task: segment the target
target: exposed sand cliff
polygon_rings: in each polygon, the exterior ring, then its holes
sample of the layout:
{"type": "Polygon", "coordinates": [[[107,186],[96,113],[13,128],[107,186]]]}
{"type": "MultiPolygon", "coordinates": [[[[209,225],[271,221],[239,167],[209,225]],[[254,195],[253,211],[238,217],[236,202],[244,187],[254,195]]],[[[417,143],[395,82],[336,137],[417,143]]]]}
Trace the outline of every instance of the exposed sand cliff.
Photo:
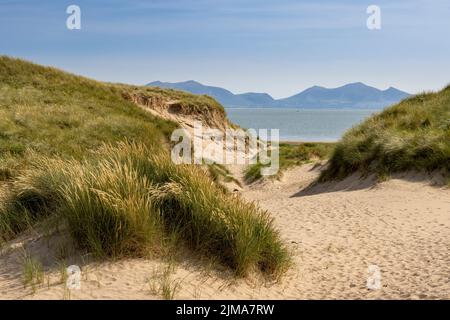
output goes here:
{"type": "Polygon", "coordinates": [[[202,108],[194,108],[186,106],[179,100],[156,93],[143,91],[142,88],[134,91],[129,91],[124,93],[124,97],[132,101],[139,106],[152,113],[158,116],[178,123],[185,128],[192,128],[195,121],[199,121],[209,127],[224,130],[230,125],[224,112],[220,109],[214,106],[207,105],[202,108]]]}

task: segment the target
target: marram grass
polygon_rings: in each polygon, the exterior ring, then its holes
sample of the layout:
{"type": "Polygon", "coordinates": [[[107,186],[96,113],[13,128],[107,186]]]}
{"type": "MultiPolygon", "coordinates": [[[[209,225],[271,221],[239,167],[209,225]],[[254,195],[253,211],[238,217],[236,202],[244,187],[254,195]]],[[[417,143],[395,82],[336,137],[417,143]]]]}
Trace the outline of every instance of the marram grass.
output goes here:
{"type": "Polygon", "coordinates": [[[434,93],[421,94],[404,100],[400,103],[385,110],[348,131],[337,145],[330,159],[328,168],[321,175],[321,181],[343,178],[356,171],[372,173],[373,172],[383,176],[396,172],[411,170],[427,171],[442,170],[450,179],[450,86],[440,92],[434,93]]]}
{"type": "Polygon", "coordinates": [[[35,168],[17,180],[9,197],[9,214],[0,214],[2,225],[10,224],[2,218],[10,215],[20,222],[20,217],[27,217],[27,222],[14,227],[2,228],[4,232],[15,233],[39,220],[39,215],[56,214],[66,221],[71,235],[79,246],[101,257],[141,256],[150,253],[164,253],[170,245],[178,246],[182,244],[198,254],[217,258],[230,267],[239,275],[246,275],[249,271],[258,269],[267,274],[274,275],[282,274],[289,263],[289,255],[267,212],[260,209],[253,203],[246,203],[239,198],[223,191],[198,167],[173,164],[166,152],[150,149],[142,144],[124,142],[114,146],[105,145],[89,160],[81,161],[44,158],[36,161],[35,168]]]}

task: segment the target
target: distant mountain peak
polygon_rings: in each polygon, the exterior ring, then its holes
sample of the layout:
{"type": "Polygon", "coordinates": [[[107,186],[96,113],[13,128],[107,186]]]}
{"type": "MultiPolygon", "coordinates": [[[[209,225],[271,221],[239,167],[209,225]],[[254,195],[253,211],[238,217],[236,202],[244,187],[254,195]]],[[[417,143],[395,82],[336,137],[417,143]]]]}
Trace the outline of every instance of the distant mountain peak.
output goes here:
{"type": "Polygon", "coordinates": [[[402,91],[398,89],[391,86],[385,90],[384,91],[384,92],[393,91],[402,91]]]}
{"type": "Polygon", "coordinates": [[[309,88],[310,89],[326,89],[326,88],[322,86],[315,85],[309,88]]]}
{"type": "Polygon", "coordinates": [[[354,82],[342,86],[337,88],[372,88],[376,89],[375,88],[366,84],[362,82],[354,82]]]}
{"type": "Polygon", "coordinates": [[[194,80],[188,80],[182,83],[189,84],[202,85],[202,84],[194,80]]]}

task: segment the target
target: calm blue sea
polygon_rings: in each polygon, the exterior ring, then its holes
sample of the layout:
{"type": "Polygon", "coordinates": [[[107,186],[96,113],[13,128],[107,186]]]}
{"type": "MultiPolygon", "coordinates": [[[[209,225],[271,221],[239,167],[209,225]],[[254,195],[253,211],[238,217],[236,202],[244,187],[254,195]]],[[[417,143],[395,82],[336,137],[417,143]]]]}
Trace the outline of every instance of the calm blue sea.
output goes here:
{"type": "Polygon", "coordinates": [[[298,109],[276,108],[225,108],[230,120],[244,128],[263,129],[280,129],[280,141],[337,141],[345,131],[352,127],[379,110],[353,109],[298,109]]]}

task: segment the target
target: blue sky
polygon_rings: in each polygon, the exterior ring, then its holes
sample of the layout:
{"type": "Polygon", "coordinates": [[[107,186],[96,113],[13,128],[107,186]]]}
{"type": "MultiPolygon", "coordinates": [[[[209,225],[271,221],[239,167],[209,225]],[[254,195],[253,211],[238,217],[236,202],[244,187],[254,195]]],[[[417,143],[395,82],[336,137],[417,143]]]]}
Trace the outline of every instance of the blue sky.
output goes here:
{"type": "Polygon", "coordinates": [[[105,81],[142,84],[157,80],[174,82],[193,79],[206,84],[221,86],[238,93],[248,91],[267,92],[278,98],[294,94],[312,85],[335,87],[346,83],[361,81],[382,89],[392,86],[414,93],[426,90],[437,90],[450,83],[450,0],[438,0],[305,1],[299,0],[131,0],[125,1],[65,0],[0,0],[0,53],[23,58],[42,64],[51,65],[79,74],[105,81]],[[81,7],[82,30],[69,31],[66,27],[66,7],[73,3],[81,7]],[[382,30],[368,30],[366,26],[366,7],[372,3],[381,7],[382,30]]]}

